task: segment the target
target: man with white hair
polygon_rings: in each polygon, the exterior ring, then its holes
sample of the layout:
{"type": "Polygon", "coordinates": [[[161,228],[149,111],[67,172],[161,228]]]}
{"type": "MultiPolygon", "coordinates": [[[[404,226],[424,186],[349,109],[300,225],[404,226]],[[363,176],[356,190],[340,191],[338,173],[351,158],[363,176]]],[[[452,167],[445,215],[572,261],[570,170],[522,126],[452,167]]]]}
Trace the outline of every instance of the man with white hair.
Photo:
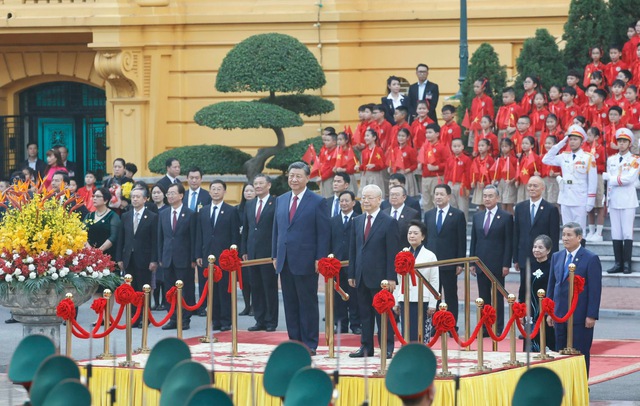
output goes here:
{"type": "Polygon", "coordinates": [[[584,129],[577,125],[573,125],[568,128],[567,136],[549,150],[542,160],[545,165],[560,166],[563,174],[557,178],[560,186],[558,202],[561,206],[562,223],[576,222],[585,230],[587,213],[594,209],[597,186],[597,179],[596,160],[593,155],[582,150],[582,145],[586,137],[584,129]],[[570,151],[559,152],[564,150],[568,142],[570,151]]]}

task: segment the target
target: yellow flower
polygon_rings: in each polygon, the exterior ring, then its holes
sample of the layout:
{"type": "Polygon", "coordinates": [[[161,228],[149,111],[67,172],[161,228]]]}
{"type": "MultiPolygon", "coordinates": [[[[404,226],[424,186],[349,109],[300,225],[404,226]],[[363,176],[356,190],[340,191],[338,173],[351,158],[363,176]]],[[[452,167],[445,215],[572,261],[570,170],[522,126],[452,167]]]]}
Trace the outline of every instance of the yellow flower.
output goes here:
{"type": "Polygon", "coordinates": [[[126,182],[126,183],[122,185],[121,190],[122,197],[127,198],[125,199],[130,199],[130,194],[133,187],[133,183],[131,182],[126,182]]]}

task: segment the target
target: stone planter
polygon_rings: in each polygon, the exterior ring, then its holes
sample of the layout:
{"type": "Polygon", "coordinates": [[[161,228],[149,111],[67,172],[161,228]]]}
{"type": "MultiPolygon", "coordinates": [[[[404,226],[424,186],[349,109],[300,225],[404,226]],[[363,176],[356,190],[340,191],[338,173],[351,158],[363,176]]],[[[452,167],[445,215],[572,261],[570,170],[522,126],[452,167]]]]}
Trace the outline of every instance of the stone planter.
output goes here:
{"type": "Polygon", "coordinates": [[[74,303],[79,306],[88,301],[98,289],[97,282],[94,287],[81,294],[71,285],[66,285],[64,291],[58,294],[53,286],[33,293],[12,290],[6,298],[0,298],[0,305],[10,309],[14,318],[18,321],[23,324],[23,337],[34,334],[44,335],[52,339],[58,349],[59,348],[60,338],[60,327],[62,320],[56,316],[56,309],[61,300],[65,298],[67,293],[72,293],[74,303]]]}

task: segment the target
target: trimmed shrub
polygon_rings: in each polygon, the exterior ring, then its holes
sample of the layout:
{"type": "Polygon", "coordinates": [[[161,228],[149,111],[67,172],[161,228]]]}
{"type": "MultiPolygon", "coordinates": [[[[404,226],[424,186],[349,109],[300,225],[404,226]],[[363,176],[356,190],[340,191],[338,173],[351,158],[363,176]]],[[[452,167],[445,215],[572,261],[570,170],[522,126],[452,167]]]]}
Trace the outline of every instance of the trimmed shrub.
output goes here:
{"type": "Polygon", "coordinates": [[[243,165],[247,160],[252,159],[250,155],[238,149],[226,146],[218,145],[196,145],[175,148],[161,153],[150,160],[148,164],[150,171],[160,174],[166,173],[165,161],[169,158],[175,158],[179,160],[181,165],[181,175],[187,175],[189,169],[195,166],[199,167],[205,174],[244,174],[243,165]]]}

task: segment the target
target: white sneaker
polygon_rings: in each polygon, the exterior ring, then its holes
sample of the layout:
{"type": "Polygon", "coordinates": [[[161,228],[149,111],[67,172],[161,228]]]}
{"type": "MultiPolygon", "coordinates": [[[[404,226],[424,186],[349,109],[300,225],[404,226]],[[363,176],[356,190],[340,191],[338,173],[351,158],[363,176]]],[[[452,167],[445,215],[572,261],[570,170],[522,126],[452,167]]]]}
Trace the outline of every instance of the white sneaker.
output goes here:
{"type": "Polygon", "coordinates": [[[603,238],[602,235],[595,233],[589,236],[591,238],[586,241],[593,242],[603,242],[603,238]]]}
{"type": "Polygon", "coordinates": [[[592,234],[587,231],[588,232],[586,232],[584,237],[585,241],[591,241],[592,236],[596,233],[592,234]]]}

